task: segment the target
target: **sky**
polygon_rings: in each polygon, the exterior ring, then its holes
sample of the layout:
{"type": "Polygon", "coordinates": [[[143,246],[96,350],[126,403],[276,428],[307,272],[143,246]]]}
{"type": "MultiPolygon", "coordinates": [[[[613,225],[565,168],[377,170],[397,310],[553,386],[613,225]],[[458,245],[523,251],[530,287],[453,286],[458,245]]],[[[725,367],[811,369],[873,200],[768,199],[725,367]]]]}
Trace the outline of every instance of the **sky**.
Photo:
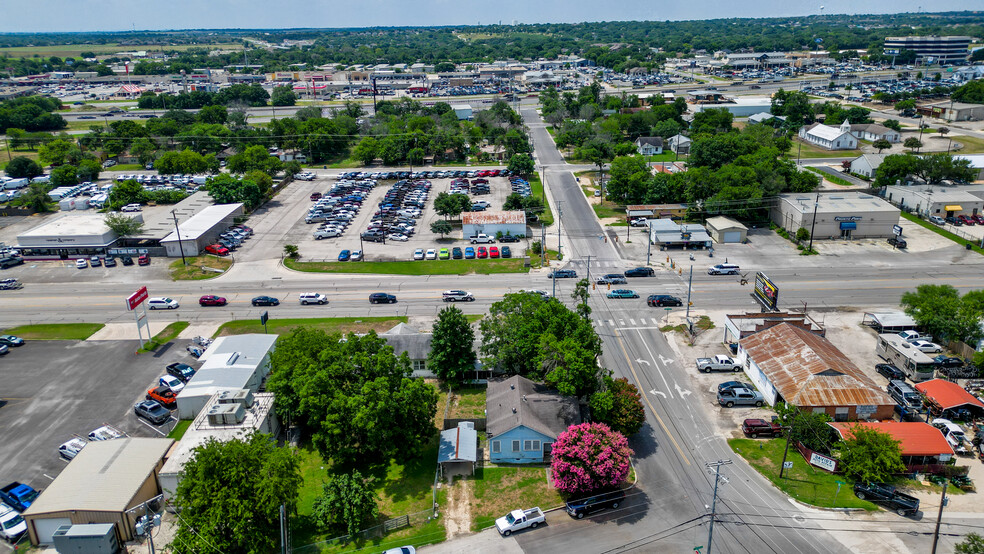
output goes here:
{"type": "Polygon", "coordinates": [[[904,12],[982,10],[981,0],[942,0],[934,2],[923,0],[841,0],[815,1],[793,0],[698,0],[687,2],[668,0],[617,0],[611,3],[592,0],[154,0],[41,0],[27,1],[5,0],[1,3],[0,32],[51,32],[239,28],[320,28],[394,26],[415,26],[532,23],[637,20],[677,20],[746,17],[803,16],[822,14],[889,13],[904,12]]]}

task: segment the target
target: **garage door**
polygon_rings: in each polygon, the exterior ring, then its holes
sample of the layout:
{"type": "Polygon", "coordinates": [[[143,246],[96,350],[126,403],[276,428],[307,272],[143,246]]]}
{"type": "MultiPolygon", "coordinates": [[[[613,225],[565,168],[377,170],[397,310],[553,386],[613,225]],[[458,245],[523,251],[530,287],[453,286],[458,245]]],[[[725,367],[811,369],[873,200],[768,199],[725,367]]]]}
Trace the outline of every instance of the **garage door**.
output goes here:
{"type": "Polygon", "coordinates": [[[741,231],[735,231],[733,232],[725,232],[723,236],[723,243],[739,243],[741,240],[741,231]]]}
{"type": "Polygon", "coordinates": [[[71,520],[68,518],[47,518],[43,519],[34,519],[33,523],[38,536],[39,543],[44,544],[51,544],[53,541],[52,536],[58,528],[64,525],[71,525],[71,520]]]}

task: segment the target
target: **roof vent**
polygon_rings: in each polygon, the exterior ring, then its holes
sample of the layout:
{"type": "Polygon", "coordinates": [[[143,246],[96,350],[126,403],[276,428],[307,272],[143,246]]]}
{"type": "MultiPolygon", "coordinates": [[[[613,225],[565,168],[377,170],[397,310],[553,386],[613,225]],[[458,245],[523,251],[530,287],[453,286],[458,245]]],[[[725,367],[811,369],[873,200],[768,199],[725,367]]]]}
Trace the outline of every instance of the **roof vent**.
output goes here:
{"type": "Polygon", "coordinates": [[[233,352],[229,357],[227,361],[226,365],[234,365],[240,356],[240,352],[233,352]]]}
{"type": "Polygon", "coordinates": [[[512,408],[512,411],[514,414],[517,413],[517,409],[516,408],[512,408]]]}
{"type": "Polygon", "coordinates": [[[527,396],[524,394],[522,397],[523,401],[526,402],[527,400],[527,396]]]}
{"type": "Polygon", "coordinates": [[[515,388],[515,383],[511,383],[513,384],[510,384],[510,388],[514,390],[516,387],[515,388]]]}

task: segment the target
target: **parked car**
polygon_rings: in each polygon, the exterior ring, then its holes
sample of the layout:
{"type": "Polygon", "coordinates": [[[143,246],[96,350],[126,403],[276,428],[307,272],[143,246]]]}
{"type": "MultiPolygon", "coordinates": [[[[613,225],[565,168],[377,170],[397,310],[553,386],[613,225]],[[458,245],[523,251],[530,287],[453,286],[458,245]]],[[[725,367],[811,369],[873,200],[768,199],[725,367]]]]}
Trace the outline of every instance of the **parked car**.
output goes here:
{"type": "Polygon", "coordinates": [[[730,408],[736,405],[753,405],[760,408],[764,403],[764,397],[760,392],[749,389],[736,388],[718,392],[717,397],[718,403],[722,406],[730,408]]]}
{"type": "Polygon", "coordinates": [[[439,259],[444,260],[450,259],[450,252],[448,248],[441,248],[439,252],[439,259]]]}
{"type": "Polygon", "coordinates": [[[884,376],[890,380],[905,380],[905,374],[902,370],[891,364],[882,363],[875,366],[876,372],[884,376]]]}
{"type": "Polygon", "coordinates": [[[935,343],[925,340],[917,340],[909,342],[914,347],[925,353],[935,353],[942,352],[942,347],[935,343]]]}
{"type": "Polygon", "coordinates": [[[475,248],[470,246],[469,246],[465,248],[464,253],[464,258],[467,259],[475,259],[476,255],[475,248]]]}
{"type": "Polygon", "coordinates": [[[568,501],[566,504],[567,513],[572,517],[579,519],[596,512],[607,509],[615,509],[625,501],[625,493],[621,490],[614,490],[616,491],[603,492],[579,499],[568,501]]]}
{"type": "Polygon", "coordinates": [[[354,262],[355,261],[363,261],[363,254],[362,250],[356,250],[352,251],[350,260],[354,262]]]}
{"type": "Polygon", "coordinates": [[[495,524],[497,529],[502,536],[507,536],[516,531],[527,528],[535,528],[540,524],[545,522],[545,515],[539,507],[526,510],[514,510],[505,516],[496,519],[495,524]]]}
{"type": "Polygon", "coordinates": [[[0,335],[0,345],[4,345],[8,346],[15,347],[23,346],[25,343],[24,339],[13,335],[0,335]]]}
{"type": "Polygon", "coordinates": [[[196,371],[192,366],[178,362],[170,363],[165,367],[166,373],[186,383],[194,375],[196,371]]]}
{"type": "Polygon", "coordinates": [[[332,238],[337,237],[341,235],[341,231],[336,228],[328,228],[324,229],[319,229],[314,232],[313,236],[316,240],[320,240],[326,238],[332,238]]]}
{"type": "Polygon", "coordinates": [[[104,261],[104,266],[108,268],[109,267],[114,267],[118,264],[117,263],[114,257],[106,257],[104,261]]]}
{"type": "Polygon", "coordinates": [[[717,389],[719,393],[720,392],[731,389],[740,388],[749,388],[749,384],[737,381],[727,381],[719,384],[717,389]]]}
{"type": "Polygon", "coordinates": [[[639,294],[634,291],[629,289],[617,289],[611,291],[607,293],[607,298],[614,299],[619,299],[626,298],[630,299],[639,298],[639,294]]]}
{"type": "MultiPolygon", "coordinates": [[[[964,366],[964,360],[957,357],[948,357],[944,355],[939,355],[934,358],[934,363],[943,368],[958,368],[964,366]]],[[[0,343],[2,343],[4,337],[0,335],[0,343]]]]}
{"type": "Polygon", "coordinates": [[[504,258],[511,258],[511,248],[508,246],[502,246],[501,249],[501,257],[504,258]]]}
{"type": "Polygon", "coordinates": [[[946,222],[942,217],[933,215],[935,216],[929,216],[929,221],[937,225],[943,226],[946,222]]]}
{"type": "Polygon", "coordinates": [[[369,295],[369,300],[370,304],[385,303],[396,303],[397,299],[396,296],[390,294],[384,293],[373,293],[369,295]]]}
{"type": "Polygon", "coordinates": [[[122,265],[127,266],[132,266],[134,263],[132,257],[128,255],[123,255],[120,260],[121,260],[122,265]]]}
{"type": "Polygon", "coordinates": [[[99,427],[90,432],[87,436],[89,441],[98,441],[113,440],[127,437],[128,434],[108,424],[99,427]]]}
{"type": "Polygon", "coordinates": [[[437,258],[437,250],[435,249],[428,249],[425,254],[425,259],[428,260],[436,260],[437,258]]]}
{"type": "Polygon", "coordinates": [[[154,424],[159,425],[168,421],[171,416],[170,411],[164,407],[161,403],[153,400],[144,400],[134,405],[134,411],[137,416],[147,420],[154,424]]]}
{"type": "MultiPolygon", "coordinates": [[[[461,248],[459,247],[454,247],[453,246],[451,255],[452,259],[462,259],[463,257],[463,252],[461,248]]],[[[504,247],[504,249],[506,248],[508,247],[504,247]]]]}
{"type": "Polygon", "coordinates": [[[181,379],[171,375],[166,375],[159,378],[159,383],[160,387],[165,387],[175,395],[177,395],[184,388],[184,384],[181,379]]]}
{"type": "Polygon", "coordinates": [[[892,236],[887,239],[888,244],[892,245],[897,248],[907,248],[907,242],[902,237],[892,236]]]}
{"type": "Polygon", "coordinates": [[[92,267],[99,267],[103,264],[99,256],[91,256],[89,260],[89,265],[92,267]]]}
{"type": "Polygon", "coordinates": [[[955,226],[962,226],[963,222],[957,218],[952,216],[948,216],[945,218],[945,222],[955,226]]]}
{"type": "Polygon", "coordinates": [[[761,436],[775,437],[783,432],[780,424],[773,422],[769,422],[763,419],[745,419],[742,424],[742,430],[745,435],[754,438],[761,436]]]}
{"type": "Polygon", "coordinates": [[[138,257],[137,264],[141,266],[149,265],[151,261],[151,260],[150,256],[146,254],[143,254],[138,257]]]}
{"type": "Polygon", "coordinates": [[[86,259],[82,258],[76,260],[76,266],[79,270],[80,269],[88,268],[88,263],[86,259]]]}
{"type": "Polygon", "coordinates": [[[276,306],[280,303],[278,299],[274,297],[266,296],[256,296],[251,301],[252,306],[276,306]]]}
{"type": "Polygon", "coordinates": [[[503,243],[517,243],[521,240],[520,239],[516,237],[509,234],[507,234],[498,240],[498,242],[503,243]]]}
{"type": "Polygon", "coordinates": [[[974,220],[969,217],[965,215],[958,215],[956,219],[965,225],[972,226],[976,224],[974,220]]]}
{"type": "Polygon", "coordinates": [[[699,371],[707,373],[714,371],[730,371],[737,372],[743,369],[741,365],[735,360],[728,356],[719,354],[709,358],[708,357],[696,358],[696,367],[699,371]]]}
{"type": "Polygon", "coordinates": [[[87,442],[86,440],[79,437],[75,437],[59,446],[58,451],[60,456],[66,459],[71,460],[75,458],[82,450],[86,446],[87,442]]]}
{"type": "Polygon", "coordinates": [[[0,502],[0,538],[3,538],[12,544],[17,543],[27,530],[27,525],[20,514],[13,508],[0,502]]]}
{"type": "Polygon", "coordinates": [[[413,260],[423,260],[425,256],[424,253],[423,249],[416,249],[413,254],[413,260]]]}
{"type": "Polygon", "coordinates": [[[204,295],[200,297],[199,302],[200,306],[224,306],[228,304],[226,298],[213,295],[204,295]]]}
{"type": "Polygon", "coordinates": [[[887,484],[865,483],[858,482],[854,486],[855,495],[862,500],[868,500],[885,505],[890,509],[902,516],[914,515],[919,511],[919,499],[909,495],[897,491],[895,487],[887,484]]]}
{"type": "Polygon", "coordinates": [[[351,251],[347,249],[342,249],[338,255],[337,260],[341,262],[345,261],[349,261],[351,257],[351,251]]]}
{"type": "Polygon", "coordinates": [[[681,299],[670,295],[662,294],[652,294],[647,299],[647,305],[653,307],[676,306],[682,306],[683,304],[681,299]]]}
{"type": "Polygon", "coordinates": [[[176,396],[171,390],[163,386],[158,386],[148,390],[145,399],[156,401],[165,408],[172,409],[176,406],[176,396]]]}
{"type": "Polygon", "coordinates": [[[647,277],[654,276],[655,272],[653,268],[647,267],[638,267],[632,269],[626,270],[624,274],[625,277],[647,277]]]}
{"type": "Polygon", "coordinates": [[[488,257],[488,251],[486,247],[485,246],[481,246],[477,248],[477,258],[482,259],[484,259],[488,257]]]}

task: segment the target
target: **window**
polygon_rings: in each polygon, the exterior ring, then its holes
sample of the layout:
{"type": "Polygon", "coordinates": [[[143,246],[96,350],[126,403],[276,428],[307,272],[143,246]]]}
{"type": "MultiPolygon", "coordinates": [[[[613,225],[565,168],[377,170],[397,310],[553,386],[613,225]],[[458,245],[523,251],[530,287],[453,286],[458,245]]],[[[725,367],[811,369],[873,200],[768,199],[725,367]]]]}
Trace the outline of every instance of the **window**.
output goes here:
{"type": "Polygon", "coordinates": [[[849,416],[849,407],[836,407],[835,412],[834,421],[847,421],[849,416]]]}
{"type": "Polygon", "coordinates": [[[534,440],[532,446],[532,450],[537,452],[541,451],[540,441],[538,440],[534,440]]]}
{"type": "Polygon", "coordinates": [[[523,451],[534,451],[539,452],[541,448],[539,440],[525,440],[523,446],[523,451]]]}
{"type": "Polygon", "coordinates": [[[412,371],[422,371],[426,369],[426,360],[412,360],[412,371]]]}
{"type": "Polygon", "coordinates": [[[500,453],[501,449],[500,448],[500,441],[496,440],[491,442],[492,452],[495,453],[500,453]]]}
{"type": "Polygon", "coordinates": [[[520,450],[520,441],[518,440],[513,440],[512,443],[512,451],[515,452],[519,452],[520,450]]]}

